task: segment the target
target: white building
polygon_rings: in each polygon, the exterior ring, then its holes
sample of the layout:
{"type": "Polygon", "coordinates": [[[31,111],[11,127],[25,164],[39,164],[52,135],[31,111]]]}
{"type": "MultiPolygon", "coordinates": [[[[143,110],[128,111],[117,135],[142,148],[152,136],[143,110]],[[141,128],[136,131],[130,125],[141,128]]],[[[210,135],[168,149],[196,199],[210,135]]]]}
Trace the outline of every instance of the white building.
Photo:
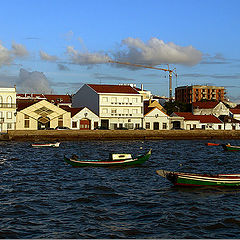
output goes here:
{"type": "Polygon", "coordinates": [[[154,130],[169,130],[170,125],[169,121],[170,117],[165,113],[163,108],[157,101],[151,102],[151,100],[147,101],[144,101],[144,127],[145,129],[154,130]]]}
{"type": "Polygon", "coordinates": [[[76,130],[92,130],[101,124],[98,116],[86,107],[76,108],[64,107],[60,107],[69,112],[71,112],[71,129],[76,130]]]}
{"type": "Polygon", "coordinates": [[[136,128],[143,127],[143,97],[137,90],[132,87],[128,85],[106,85],[88,84],[84,84],[79,90],[72,98],[72,106],[76,108],[77,107],[87,107],[97,115],[99,116],[100,120],[100,126],[111,129],[124,128],[132,129],[136,128]]]}
{"type": "Polygon", "coordinates": [[[0,88],[0,132],[5,132],[8,130],[13,130],[15,129],[16,121],[16,89],[15,87],[13,88],[0,88]]]}
{"type": "Polygon", "coordinates": [[[229,115],[229,109],[221,102],[211,102],[207,101],[209,102],[196,102],[192,103],[192,113],[195,115],[213,115],[217,117],[218,117],[221,115],[229,115]]]}

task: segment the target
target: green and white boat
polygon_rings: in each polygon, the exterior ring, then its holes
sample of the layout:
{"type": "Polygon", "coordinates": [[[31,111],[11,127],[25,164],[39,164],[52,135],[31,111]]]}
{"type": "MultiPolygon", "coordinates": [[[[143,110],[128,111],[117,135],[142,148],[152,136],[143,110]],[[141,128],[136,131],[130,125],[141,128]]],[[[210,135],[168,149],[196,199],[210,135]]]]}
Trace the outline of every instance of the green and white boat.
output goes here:
{"type": "Polygon", "coordinates": [[[233,146],[229,144],[221,144],[221,145],[225,151],[240,151],[240,146],[233,146]]]}
{"type": "Polygon", "coordinates": [[[123,166],[129,166],[142,164],[148,160],[150,158],[151,154],[151,148],[146,154],[134,157],[133,158],[131,154],[111,154],[108,160],[81,160],[75,155],[69,158],[68,159],[65,155],[64,158],[65,162],[73,166],[74,167],[96,166],[104,167],[123,166]]]}
{"type": "Polygon", "coordinates": [[[215,187],[240,187],[240,174],[218,174],[214,175],[208,174],[198,174],[186,173],[174,172],[162,170],[156,170],[157,174],[167,179],[174,184],[174,186],[196,187],[206,186],[215,187]]]}

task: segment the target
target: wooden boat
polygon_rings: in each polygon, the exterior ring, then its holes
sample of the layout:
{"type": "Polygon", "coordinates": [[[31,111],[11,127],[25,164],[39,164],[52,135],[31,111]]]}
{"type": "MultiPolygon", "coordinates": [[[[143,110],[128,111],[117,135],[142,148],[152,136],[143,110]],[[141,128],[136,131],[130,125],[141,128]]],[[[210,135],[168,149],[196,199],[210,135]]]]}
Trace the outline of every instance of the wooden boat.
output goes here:
{"type": "Polygon", "coordinates": [[[95,166],[101,166],[105,167],[114,166],[128,166],[142,164],[150,158],[151,154],[151,148],[145,155],[141,155],[133,158],[131,154],[111,154],[108,160],[79,160],[77,156],[75,155],[70,158],[67,158],[65,155],[64,158],[65,162],[73,166],[74,167],[95,166]]]}
{"type": "Polygon", "coordinates": [[[225,151],[240,151],[240,146],[233,146],[229,144],[221,144],[221,145],[225,151]]]}
{"type": "Polygon", "coordinates": [[[32,147],[59,147],[60,146],[60,142],[55,142],[57,143],[48,143],[42,144],[40,143],[36,144],[32,144],[32,147]]]}
{"type": "Polygon", "coordinates": [[[156,170],[157,174],[167,179],[172,182],[175,186],[198,187],[202,186],[219,187],[240,187],[240,174],[218,174],[214,175],[208,174],[196,174],[186,173],[174,172],[162,170],[156,170]]]}
{"type": "Polygon", "coordinates": [[[222,144],[214,143],[205,143],[206,146],[220,146],[222,144]]]}

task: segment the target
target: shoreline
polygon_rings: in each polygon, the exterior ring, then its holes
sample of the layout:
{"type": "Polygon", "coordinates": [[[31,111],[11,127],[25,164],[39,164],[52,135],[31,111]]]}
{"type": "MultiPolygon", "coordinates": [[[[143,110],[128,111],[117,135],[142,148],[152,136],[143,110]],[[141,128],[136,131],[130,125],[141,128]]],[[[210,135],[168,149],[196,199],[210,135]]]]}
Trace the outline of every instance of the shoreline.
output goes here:
{"type": "Polygon", "coordinates": [[[5,134],[0,134],[0,141],[77,141],[100,140],[192,140],[223,139],[240,139],[240,131],[236,130],[27,130],[10,130],[5,134]]]}

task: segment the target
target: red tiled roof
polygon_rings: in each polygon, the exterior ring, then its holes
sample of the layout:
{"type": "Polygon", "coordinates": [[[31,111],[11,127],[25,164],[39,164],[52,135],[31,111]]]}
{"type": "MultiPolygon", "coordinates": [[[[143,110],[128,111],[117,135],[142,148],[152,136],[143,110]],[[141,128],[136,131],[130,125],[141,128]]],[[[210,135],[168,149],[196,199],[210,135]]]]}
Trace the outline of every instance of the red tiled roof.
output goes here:
{"type": "Polygon", "coordinates": [[[193,102],[192,104],[193,108],[207,109],[211,109],[216,107],[219,103],[220,102],[213,102],[210,101],[206,102],[193,102]]]}
{"type": "Polygon", "coordinates": [[[229,110],[231,111],[229,112],[232,112],[234,114],[240,114],[240,108],[234,108],[229,110]]]}
{"type": "Polygon", "coordinates": [[[90,87],[98,93],[120,93],[135,94],[139,94],[137,90],[136,90],[132,87],[128,85],[102,85],[92,84],[88,84],[89,88],[90,87]]]}
{"type": "Polygon", "coordinates": [[[188,112],[176,112],[174,113],[181,117],[184,117],[185,120],[191,120],[200,121],[202,123],[222,123],[221,120],[220,120],[216,117],[212,115],[193,115],[192,113],[188,112]]]}
{"type": "Polygon", "coordinates": [[[82,110],[84,107],[78,108],[72,108],[68,106],[61,106],[59,107],[68,112],[71,112],[71,117],[75,116],[78,112],[82,110]]]}
{"type": "Polygon", "coordinates": [[[45,94],[47,95],[43,94],[17,94],[17,99],[25,98],[32,99],[45,99],[50,102],[54,101],[54,103],[71,103],[71,96],[69,95],[61,95],[45,94]]]}
{"type": "Polygon", "coordinates": [[[34,99],[36,100],[29,99],[31,100],[26,99],[22,100],[17,99],[16,102],[17,107],[17,111],[20,111],[40,101],[42,100],[38,100],[34,99]]]}

